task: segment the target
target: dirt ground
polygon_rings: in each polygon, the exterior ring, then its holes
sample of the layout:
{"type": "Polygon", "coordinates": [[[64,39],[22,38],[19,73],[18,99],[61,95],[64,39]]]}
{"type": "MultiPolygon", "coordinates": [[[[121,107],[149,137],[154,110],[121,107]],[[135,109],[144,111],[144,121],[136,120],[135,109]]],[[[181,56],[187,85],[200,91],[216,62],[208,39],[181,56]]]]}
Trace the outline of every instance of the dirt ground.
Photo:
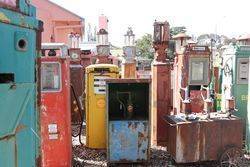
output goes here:
{"type": "MultiPolygon", "coordinates": [[[[72,157],[73,167],[79,167],[83,166],[94,167],[105,167],[109,165],[107,165],[106,154],[106,150],[100,150],[90,149],[80,144],[79,139],[78,137],[72,137],[72,149],[73,155],[72,157]]],[[[216,162],[206,162],[197,164],[185,164],[179,165],[181,164],[175,164],[171,157],[168,153],[166,147],[154,146],[152,146],[151,151],[150,158],[150,162],[147,164],[122,164],[119,165],[117,164],[113,166],[130,167],[140,167],[144,166],[153,167],[219,167],[218,163],[216,162]]],[[[242,161],[241,165],[238,167],[250,167],[250,160],[245,158],[242,161]]],[[[81,138],[83,145],[86,141],[85,132],[85,129],[83,129],[82,134],[82,140],[81,138]]],[[[79,130],[79,128],[75,126],[72,127],[73,133],[74,134],[76,134],[79,130]]]]}

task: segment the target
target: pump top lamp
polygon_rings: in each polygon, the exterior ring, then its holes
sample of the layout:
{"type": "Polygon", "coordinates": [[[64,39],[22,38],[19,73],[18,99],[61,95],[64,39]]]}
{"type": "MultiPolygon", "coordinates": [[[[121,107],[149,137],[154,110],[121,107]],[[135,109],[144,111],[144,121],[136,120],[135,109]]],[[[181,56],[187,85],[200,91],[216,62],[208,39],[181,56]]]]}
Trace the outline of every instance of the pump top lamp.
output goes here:
{"type": "Polygon", "coordinates": [[[99,64],[103,64],[108,63],[108,58],[110,51],[110,47],[108,39],[108,32],[104,29],[100,29],[98,33],[97,34],[97,62],[99,64]]]}
{"type": "Polygon", "coordinates": [[[166,62],[166,49],[168,46],[169,41],[170,37],[169,23],[167,21],[163,22],[159,22],[155,21],[154,24],[154,29],[153,42],[153,46],[156,52],[155,57],[155,61],[162,62],[166,62]]]}
{"type": "Polygon", "coordinates": [[[125,37],[124,44],[126,46],[135,46],[135,34],[133,32],[132,27],[128,27],[127,33],[123,36],[125,37]]]}
{"type": "Polygon", "coordinates": [[[124,36],[124,48],[123,46],[124,58],[122,64],[122,78],[136,78],[136,62],[135,58],[136,54],[135,39],[135,35],[131,27],[129,27],[125,35],[124,36]]]}

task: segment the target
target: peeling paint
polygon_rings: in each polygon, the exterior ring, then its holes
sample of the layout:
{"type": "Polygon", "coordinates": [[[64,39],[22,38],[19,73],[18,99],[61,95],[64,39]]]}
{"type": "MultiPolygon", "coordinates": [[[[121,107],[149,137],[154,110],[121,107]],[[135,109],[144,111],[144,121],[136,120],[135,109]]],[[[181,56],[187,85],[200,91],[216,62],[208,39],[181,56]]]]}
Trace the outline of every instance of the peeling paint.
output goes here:
{"type": "Polygon", "coordinates": [[[148,149],[149,151],[149,126],[148,121],[110,121],[109,126],[109,139],[108,144],[109,142],[108,151],[109,155],[108,155],[110,163],[111,162],[140,162],[147,161],[149,158],[148,149]]]}
{"type": "Polygon", "coordinates": [[[0,21],[7,23],[10,23],[11,21],[4,13],[0,12],[0,21]]]}

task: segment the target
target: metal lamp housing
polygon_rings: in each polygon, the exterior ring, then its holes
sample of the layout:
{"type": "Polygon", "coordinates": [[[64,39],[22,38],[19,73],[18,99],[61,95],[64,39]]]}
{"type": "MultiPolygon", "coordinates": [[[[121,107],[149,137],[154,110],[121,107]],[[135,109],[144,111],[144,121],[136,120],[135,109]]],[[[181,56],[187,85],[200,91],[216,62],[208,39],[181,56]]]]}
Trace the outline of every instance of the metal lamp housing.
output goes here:
{"type": "Polygon", "coordinates": [[[154,26],[154,31],[153,40],[154,44],[158,44],[167,43],[169,40],[170,36],[169,23],[167,21],[163,22],[159,22],[155,21],[154,26]]]}
{"type": "Polygon", "coordinates": [[[109,45],[108,36],[108,32],[104,29],[100,29],[98,33],[97,34],[97,45],[109,45]]]}
{"type": "Polygon", "coordinates": [[[135,36],[133,32],[131,27],[129,27],[127,33],[123,36],[125,37],[124,41],[124,45],[127,46],[135,46],[135,36]]]}

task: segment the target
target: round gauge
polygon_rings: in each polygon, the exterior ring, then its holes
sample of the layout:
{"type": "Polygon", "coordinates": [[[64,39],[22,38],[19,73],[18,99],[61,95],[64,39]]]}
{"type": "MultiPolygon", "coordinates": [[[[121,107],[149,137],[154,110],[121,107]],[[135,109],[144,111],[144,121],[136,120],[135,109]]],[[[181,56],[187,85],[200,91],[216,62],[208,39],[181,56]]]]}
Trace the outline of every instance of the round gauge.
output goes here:
{"type": "Polygon", "coordinates": [[[97,49],[98,54],[106,55],[110,55],[109,54],[110,51],[109,46],[99,46],[97,49]]]}
{"type": "Polygon", "coordinates": [[[71,56],[72,59],[76,59],[80,56],[76,53],[72,53],[71,56]]]}

